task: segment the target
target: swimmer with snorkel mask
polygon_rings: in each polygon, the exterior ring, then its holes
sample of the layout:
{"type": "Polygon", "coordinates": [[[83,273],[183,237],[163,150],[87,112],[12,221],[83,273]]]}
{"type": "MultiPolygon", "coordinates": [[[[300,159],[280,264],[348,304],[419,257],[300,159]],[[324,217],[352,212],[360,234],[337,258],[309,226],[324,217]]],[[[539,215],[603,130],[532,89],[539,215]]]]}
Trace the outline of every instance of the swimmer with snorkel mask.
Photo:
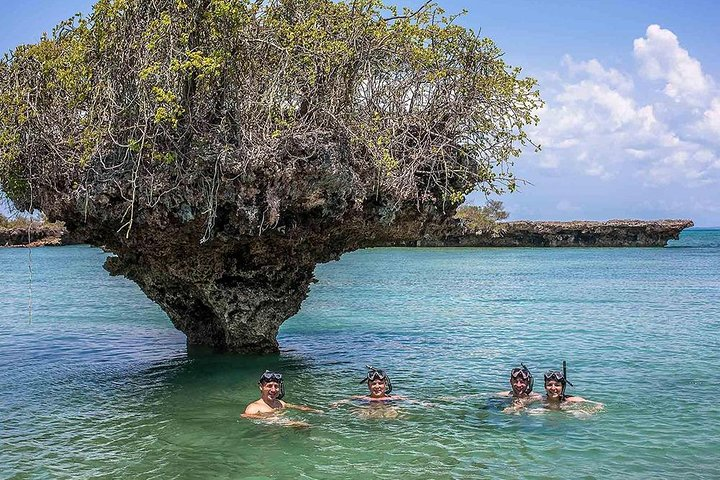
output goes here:
{"type": "Polygon", "coordinates": [[[521,362],[521,366],[512,369],[510,375],[510,380],[511,390],[499,394],[503,396],[512,398],[512,404],[504,409],[503,412],[508,413],[516,413],[529,404],[542,399],[541,395],[533,391],[534,381],[534,377],[525,365],[521,362]]]}
{"type": "MultiPolygon", "coordinates": [[[[309,412],[318,413],[323,412],[304,405],[296,405],[281,401],[285,394],[283,378],[282,374],[266,370],[261,376],[258,382],[261,397],[247,406],[244,412],[241,416],[245,418],[258,419],[269,419],[286,409],[292,409],[309,412]]],[[[309,426],[304,422],[286,422],[288,426],[309,426]]]]}
{"type": "Polygon", "coordinates": [[[393,405],[393,401],[397,400],[412,401],[403,396],[395,395],[391,395],[392,389],[392,384],[389,377],[385,371],[368,365],[366,367],[368,371],[365,377],[358,383],[367,385],[369,391],[368,395],[356,395],[349,398],[331,403],[330,406],[334,407],[355,401],[366,402],[364,406],[357,405],[355,411],[358,416],[370,419],[395,419],[399,417],[401,413],[397,406],[393,405]]]}
{"type": "Polygon", "coordinates": [[[369,391],[369,395],[356,397],[362,399],[373,402],[376,401],[386,401],[400,399],[404,397],[390,395],[392,391],[392,384],[388,375],[382,370],[367,365],[368,371],[365,378],[358,383],[367,383],[369,391]]]}
{"type": "Polygon", "coordinates": [[[334,407],[355,400],[363,400],[369,402],[386,402],[396,400],[405,400],[407,397],[396,395],[391,395],[393,387],[390,378],[384,370],[367,365],[368,372],[365,377],[358,383],[367,385],[369,391],[369,395],[355,395],[347,399],[334,402],[330,405],[334,407]]]}
{"type": "Polygon", "coordinates": [[[566,362],[563,360],[563,367],[562,371],[549,371],[544,374],[544,386],[546,391],[545,402],[545,407],[551,409],[561,409],[565,404],[580,403],[585,403],[594,405],[597,410],[601,409],[605,406],[602,403],[596,402],[577,396],[566,395],[566,385],[574,386],[567,378],[567,371],[566,362]]]}

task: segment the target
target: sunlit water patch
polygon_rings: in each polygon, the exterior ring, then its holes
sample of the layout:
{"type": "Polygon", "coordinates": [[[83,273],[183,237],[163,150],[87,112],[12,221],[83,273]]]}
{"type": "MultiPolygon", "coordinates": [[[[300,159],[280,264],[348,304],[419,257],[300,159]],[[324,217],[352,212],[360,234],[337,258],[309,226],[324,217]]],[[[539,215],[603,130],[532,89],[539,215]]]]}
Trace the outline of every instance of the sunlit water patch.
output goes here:
{"type": "Polygon", "coordinates": [[[311,292],[301,311],[281,328],[282,354],[268,357],[243,357],[186,351],[184,336],[173,328],[165,314],[128,280],[109,276],[101,267],[106,254],[86,246],[34,249],[31,301],[27,250],[1,249],[0,257],[0,478],[398,478],[717,478],[720,443],[720,412],[715,397],[720,380],[720,230],[686,230],[680,240],[663,249],[373,249],[344,255],[340,261],[319,266],[311,292]],[[507,404],[492,394],[507,388],[508,371],[522,360],[536,375],[536,390],[542,390],[542,371],[558,367],[565,358],[574,393],[606,404],[604,411],[588,415],[537,409],[512,416],[501,411],[507,404]],[[271,424],[239,418],[245,405],[258,397],[257,378],[266,367],[285,373],[288,400],[324,410],[323,414],[290,411],[271,424]],[[397,393],[413,400],[381,407],[353,401],[331,409],[330,403],[366,391],[360,382],[366,363],[387,369],[397,393]],[[311,424],[307,429],[284,425],[296,420],[311,424]]]}

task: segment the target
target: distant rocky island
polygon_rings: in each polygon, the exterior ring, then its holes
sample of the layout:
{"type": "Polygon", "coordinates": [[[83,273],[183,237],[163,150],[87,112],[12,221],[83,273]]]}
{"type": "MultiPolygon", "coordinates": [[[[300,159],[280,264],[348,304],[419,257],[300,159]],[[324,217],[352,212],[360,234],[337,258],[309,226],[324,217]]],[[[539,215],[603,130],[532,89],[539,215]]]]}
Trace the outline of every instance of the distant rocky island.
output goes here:
{"type": "Polygon", "coordinates": [[[78,242],[72,242],[67,230],[62,222],[48,223],[33,222],[32,225],[24,225],[0,226],[0,247],[26,247],[55,246],[64,245],[78,242]]]}
{"type": "MultiPolygon", "coordinates": [[[[498,222],[493,230],[473,231],[461,223],[441,236],[425,236],[413,242],[398,242],[386,246],[446,247],[664,247],[670,239],[678,239],[681,231],[694,225],[691,220],[660,220],[654,221],[632,220],[611,220],[607,221],[573,221],[567,222],[545,221],[526,221],[498,222]]],[[[33,224],[28,233],[28,227],[0,227],[0,246],[13,247],[23,247],[56,246],[81,243],[70,235],[62,222],[57,223],[33,224]]]]}
{"type": "Polygon", "coordinates": [[[544,221],[519,221],[498,223],[491,229],[480,231],[473,231],[461,224],[441,238],[422,238],[416,242],[416,246],[431,247],[664,247],[670,239],[678,239],[681,231],[694,225],[691,220],[661,220],[653,221],[631,220],[611,220],[607,221],[576,221],[566,222],[544,221]]]}

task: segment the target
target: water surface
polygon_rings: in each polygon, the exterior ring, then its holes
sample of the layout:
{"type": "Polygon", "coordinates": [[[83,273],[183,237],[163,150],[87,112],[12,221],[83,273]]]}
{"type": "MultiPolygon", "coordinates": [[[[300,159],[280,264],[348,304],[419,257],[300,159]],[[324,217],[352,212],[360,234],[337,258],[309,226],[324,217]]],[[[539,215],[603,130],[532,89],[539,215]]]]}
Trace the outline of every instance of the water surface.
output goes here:
{"type": "Polygon", "coordinates": [[[271,357],[243,357],[186,351],[184,335],[173,328],[165,314],[130,281],[109,275],[101,268],[106,254],[86,246],[32,249],[33,285],[30,289],[27,249],[0,249],[0,478],[398,478],[717,478],[720,455],[720,409],[715,398],[720,379],[720,230],[691,229],[666,248],[623,248],[372,249],[344,255],[340,261],[318,266],[312,290],[301,311],[281,328],[282,353],[271,357]],[[542,371],[560,366],[567,359],[572,393],[606,403],[605,411],[582,419],[564,412],[506,415],[492,393],[507,388],[508,371],[523,360],[536,375],[536,390],[542,390],[542,371]],[[258,397],[256,379],[266,367],[286,374],[287,400],[325,409],[324,415],[292,412],[286,418],[310,422],[311,428],[297,429],[239,419],[245,405],[258,397]],[[387,369],[398,394],[427,402],[397,404],[396,418],[368,418],[362,404],[327,408],[330,402],[366,391],[359,385],[366,363],[387,369]]]}

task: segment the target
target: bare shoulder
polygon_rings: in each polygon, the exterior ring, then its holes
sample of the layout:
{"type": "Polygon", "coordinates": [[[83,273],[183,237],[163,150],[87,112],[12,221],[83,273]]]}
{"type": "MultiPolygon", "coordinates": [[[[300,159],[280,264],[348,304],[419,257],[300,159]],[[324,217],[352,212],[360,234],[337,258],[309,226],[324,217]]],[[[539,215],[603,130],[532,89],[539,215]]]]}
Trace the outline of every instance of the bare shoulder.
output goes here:
{"type": "Polygon", "coordinates": [[[246,406],[246,408],[244,412],[245,415],[252,415],[256,414],[261,413],[261,407],[262,406],[258,405],[258,401],[253,402],[246,406]]]}

